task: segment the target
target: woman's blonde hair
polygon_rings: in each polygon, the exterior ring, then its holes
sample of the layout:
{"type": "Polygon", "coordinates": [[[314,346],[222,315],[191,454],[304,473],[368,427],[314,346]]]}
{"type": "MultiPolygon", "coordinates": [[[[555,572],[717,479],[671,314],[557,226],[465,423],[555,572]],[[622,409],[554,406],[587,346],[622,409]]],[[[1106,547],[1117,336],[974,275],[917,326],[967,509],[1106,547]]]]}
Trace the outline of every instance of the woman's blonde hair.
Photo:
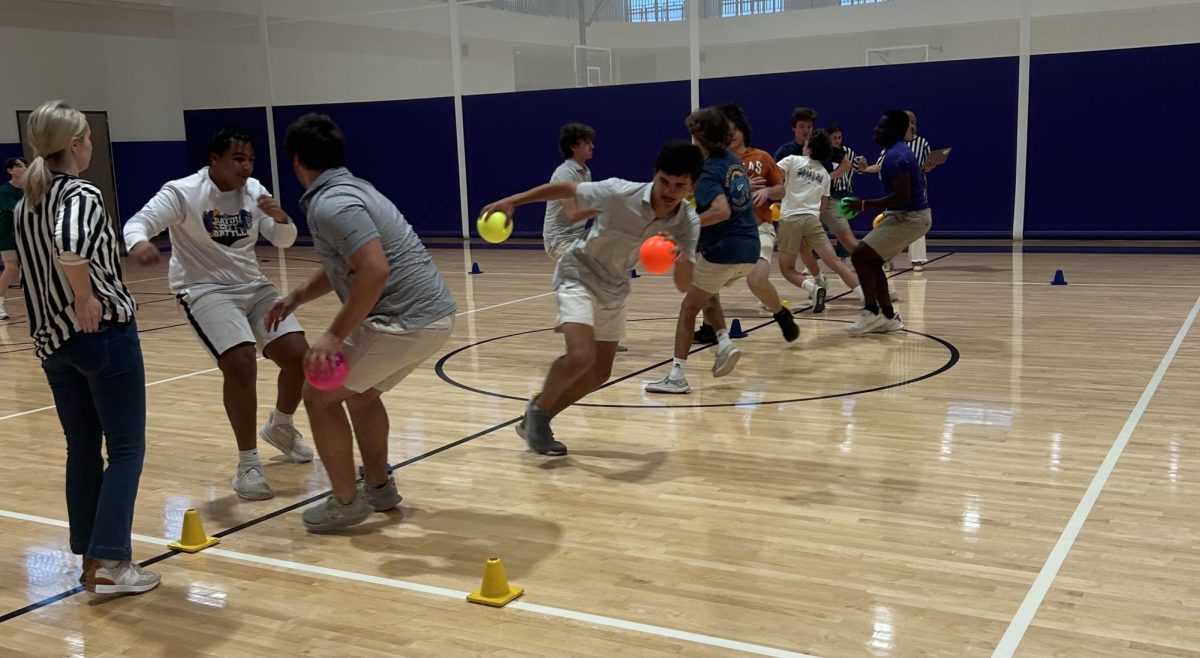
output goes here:
{"type": "Polygon", "coordinates": [[[70,145],[72,139],[85,137],[90,128],[83,114],[61,100],[47,101],[33,111],[27,122],[27,130],[29,142],[35,153],[36,157],[30,162],[25,175],[25,197],[35,206],[40,205],[53,180],[53,175],[47,161],[57,160],[70,145]]]}

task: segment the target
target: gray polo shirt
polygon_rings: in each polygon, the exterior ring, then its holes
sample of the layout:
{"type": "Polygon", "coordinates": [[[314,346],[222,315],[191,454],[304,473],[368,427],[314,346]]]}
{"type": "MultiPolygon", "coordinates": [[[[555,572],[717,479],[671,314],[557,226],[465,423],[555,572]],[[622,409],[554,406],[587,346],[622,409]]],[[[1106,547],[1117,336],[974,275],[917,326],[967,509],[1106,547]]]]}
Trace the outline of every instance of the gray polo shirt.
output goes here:
{"type": "Polygon", "coordinates": [[[695,262],[696,244],[699,232],[699,217],[688,203],[682,201],[671,217],[656,219],[651,204],[652,183],[638,183],[613,178],[600,182],[579,184],[576,199],[578,206],[597,210],[597,216],[585,240],[579,242],[559,259],[554,278],[555,287],[565,282],[575,282],[585,286],[604,306],[620,306],[630,292],[630,272],[638,262],[640,246],[646,239],[660,232],[666,232],[673,236],[687,261],[695,262]]]}
{"type": "Polygon", "coordinates": [[[335,168],[322,173],[300,199],[299,205],[306,215],[317,255],[338,297],[344,302],[349,296],[354,274],[348,262],[354,253],[373,239],[379,239],[389,264],[389,271],[384,289],[369,318],[382,320],[402,331],[414,330],[446,317],[457,311],[455,302],[444,280],[415,232],[395,206],[367,181],[355,177],[346,168],[335,168]]]}
{"type": "MultiPolygon", "coordinates": [[[[585,234],[587,227],[587,221],[582,221],[572,224],[567,220],[562,202],[558,200],[550,200],[546,205],[543,229],[543,238],[548,251],[554,245],[564,242],[575,242],[585,234]]],[[[592,181],[590,169],[584,165],[580,164],[572,158],[568,158],[555,169],[550,180],[551,183],[570,181],[580,183],[592,181]]]]}

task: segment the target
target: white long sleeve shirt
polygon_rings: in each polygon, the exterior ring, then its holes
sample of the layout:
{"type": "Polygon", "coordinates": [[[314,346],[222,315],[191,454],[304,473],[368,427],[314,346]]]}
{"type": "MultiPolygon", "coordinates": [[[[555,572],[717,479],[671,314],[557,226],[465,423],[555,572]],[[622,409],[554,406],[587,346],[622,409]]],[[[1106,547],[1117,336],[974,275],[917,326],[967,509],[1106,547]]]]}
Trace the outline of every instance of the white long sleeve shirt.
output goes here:
{"type": "Polygon", "coordinates": [[[270,282],[257,265],[255,246],[260,234],[279,248],[289,248],[295,241],[298,230],[290,218],[286,224],[280,224],[257,208],[257,198],[268,193],[258,180],[250,177],[243,187],[223,193],[210,178],[207,166],[191,176],[166,183],[156,195],[124,225],[123,234],[128,249],[168,229],[172,245],[169,267],[169,284],[172,291],[177,293],[196,286],[233,286],[270,282]]]}

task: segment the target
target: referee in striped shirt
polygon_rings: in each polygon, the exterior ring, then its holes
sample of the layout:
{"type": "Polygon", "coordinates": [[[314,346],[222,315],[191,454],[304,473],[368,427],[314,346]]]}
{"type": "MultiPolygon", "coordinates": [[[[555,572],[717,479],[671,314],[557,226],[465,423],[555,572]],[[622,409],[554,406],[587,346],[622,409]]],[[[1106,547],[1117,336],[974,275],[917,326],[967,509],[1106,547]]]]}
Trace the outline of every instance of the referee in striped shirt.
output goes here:
{"type": "Polygon", "coordinates": [[[36,355],[41,359],[67,443],[66,486],[71,551],[83,557],[83,585],[96,594],[137,594],[157,587],[161,578],[132,561],[131,531],[145,448],[146,403],[144,365],[134,317],[136,305],[123,280],[118,240],[97,186],[77,177],[90,163],[93,148],[88,123],[80,112],[60,101],[50,101],[36,109],[27,120],[30,143],[39,156],[30,163],[25,176],[25,196],[15,209],[15,236],[26,289],[29,327],[36,355]]]}

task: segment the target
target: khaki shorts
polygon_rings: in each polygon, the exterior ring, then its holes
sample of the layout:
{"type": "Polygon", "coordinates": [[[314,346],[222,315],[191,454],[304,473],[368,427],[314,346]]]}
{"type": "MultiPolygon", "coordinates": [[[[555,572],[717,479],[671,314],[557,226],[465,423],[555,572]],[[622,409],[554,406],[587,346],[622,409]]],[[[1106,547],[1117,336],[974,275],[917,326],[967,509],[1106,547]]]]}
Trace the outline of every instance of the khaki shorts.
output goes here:
{"type": "Polygon", "coordinates": [[[770,263],[772,258],[776,241],[776,233],[772,222],[763,222],[758,225],[758,233],[760,245],[760,260],[764,260],[770,263]]]}
{"type": "Polygon", "coordinates": [[[544,243],[545,250],[550,259],[556,262],[577,243],[577,239],[573,238],[566,238],[568,239],[546,240],[544,243]]]}
{"type": "Polygon", "coordinates": [[[827,228],[829,232],[836,234],[840,231],[850,230],[849,221],[842,217],[836,212],[837,202],[841,200],[831,198],[825,209],[820,216],[821,223],[827,228]]]}
{"type": "Polygon", "coordinates": [[[560,331],[563,324],[572,323],[587,325],[593,327],[595,340],[599,342],[618,342],[624,338],[625,314],[624,302],[618,306],[602,307],[595,296],[582,284],[575,282],[565,282],[558,285],[556,292],[558,307],[558,316],[555,330],[560,331]]]}
{"type": "Polygon", "coordinates": [[[716,295],[724,287],[746,276],[753,268],[756,263],[718,264],[708,261],[702,255],[698,255],[693,275],[692,285],[705,292],[716,295]]]}
{"type": "Polygon", "coordinates": [[[930,209],[915,211],[886,211],[882,222],[861,240],[886,261],[892,259],[906,247],[927,233],[932,223],[930,209]]]}
{"type": "Polygon", "coordinates": [[[385,392],[393,388],[444,345],[453,332],[455,316],[450,315],[421,328],[402,332],[391,331],[387,325],[368,320],[359,326],[345,341],[343,352],[351,369],[343,387],[359,393],[372,389],[385,392]]]}
{"type": "Polygon", "coordinates": [[[798,254],[806,247],[812,251],[822,246],[828,246],[829,242],[822,225],[817,215],[809,214],[797,214],[783,218],[778,224],[778,242],[781,253],[798,254]]]}

